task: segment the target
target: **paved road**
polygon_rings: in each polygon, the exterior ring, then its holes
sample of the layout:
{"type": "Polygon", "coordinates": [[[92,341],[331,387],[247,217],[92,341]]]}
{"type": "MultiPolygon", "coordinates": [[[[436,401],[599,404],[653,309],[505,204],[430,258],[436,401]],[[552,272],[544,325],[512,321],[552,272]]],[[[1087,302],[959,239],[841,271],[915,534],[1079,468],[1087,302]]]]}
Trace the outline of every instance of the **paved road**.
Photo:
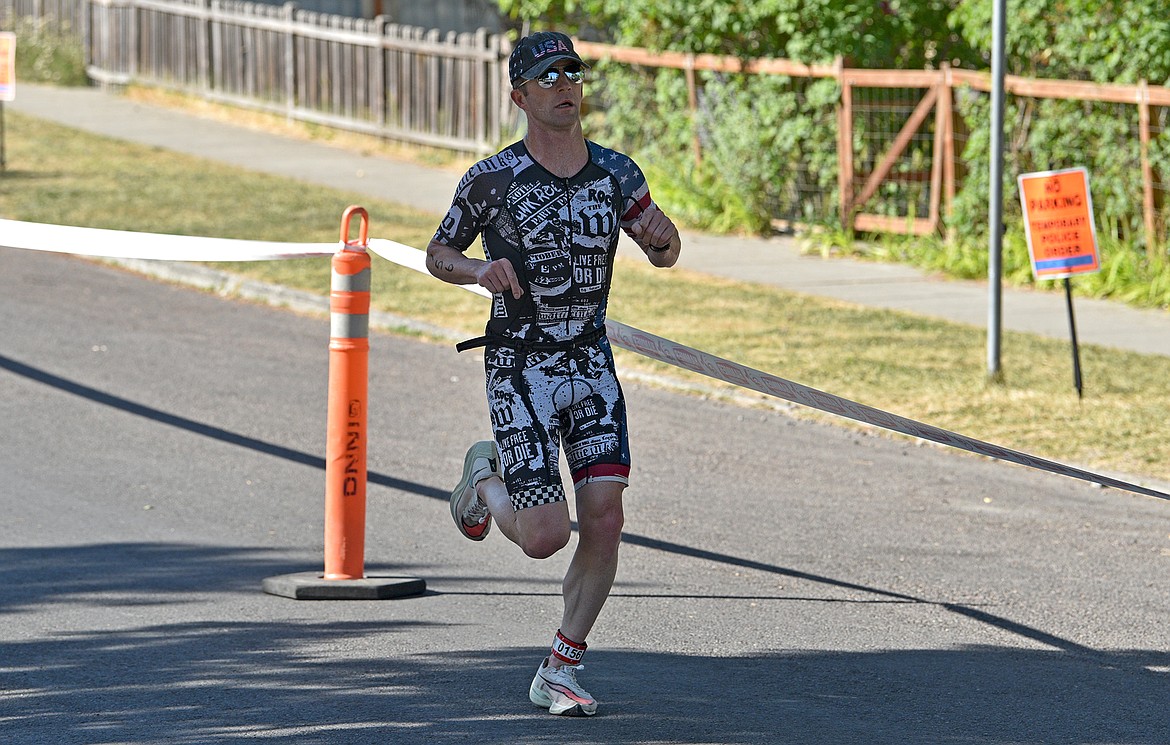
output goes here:
{"type": "MultiPolygon", "coordinates": [[[[22,84],[10,109],[108,136],[145,143],[324,186],[348,189],[441,215],[449,203],[460,174],[342,150],[324,144],[284,138],[141,103],[95,89],[65,89],[22,84]]],[[[680,266],[700,272],[773,285],[800,292],[875,307],[899,310],[987,328],[988,291],[985,283],[945,281],[905,266],[803,256],[790,238],[765,239],[688,234],[680,266]]],[[[1170,356],[1170,312],[1138,310],[1109,302],[1078,298],[1075,304],[1079,339],[1082,343],[1170,356]]],[[[1070,337],[1063,293],[1004,289],[1002,327],[1063,339],[1070,337]]],[[[623,241],[624,251],[636,251],[631,242],[623,241]]]]}
{"type": "Polygon", "coordinates": [[[635,472],[629,495],[623,563],[615,591],[592,638],[583,678],[602,701],[602,715],[581,721],[551,718],[528,704],[524,689],[557,621],[564,556],[532,563],[498,536],[474,545],[456,534],[444,501],[468,441],[486,435],[479,359],[446,346],[378,334],[373,338],[368,572],[425,578],[427,595],[392,602],[299,602],[260,593],[263,577],[321,568],[326,319],[233,301],[63,256],[0,249],[0,660],[0,718],[6,743],[228,743],[277,738],[299,743],[952,743],[1166,743],[1170,732],[1170,599],[1165,590],[1170,537],[1168,504],[1002,464],[630,384],[635,472]]]}

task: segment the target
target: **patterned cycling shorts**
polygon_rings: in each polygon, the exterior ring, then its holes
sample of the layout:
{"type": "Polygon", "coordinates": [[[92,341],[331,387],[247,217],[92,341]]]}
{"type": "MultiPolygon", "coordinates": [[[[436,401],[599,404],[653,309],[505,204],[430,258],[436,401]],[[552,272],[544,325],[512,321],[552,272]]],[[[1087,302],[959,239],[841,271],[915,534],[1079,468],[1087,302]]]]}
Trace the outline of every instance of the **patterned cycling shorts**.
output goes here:
{"type": "Polygon", "coordinates": [[[612,481],[628,484],[630,458],[624,398],[616,375],[609,341],[603,338],[594,344],[566,351],[521,351],[502,346],[489,346],[485,351],[486,386],[491,418],[505,484],[515,510],[566,500],[566,496],[559,469],[559,453],[562,442],[575,488],[594,481],[612,481]]]}

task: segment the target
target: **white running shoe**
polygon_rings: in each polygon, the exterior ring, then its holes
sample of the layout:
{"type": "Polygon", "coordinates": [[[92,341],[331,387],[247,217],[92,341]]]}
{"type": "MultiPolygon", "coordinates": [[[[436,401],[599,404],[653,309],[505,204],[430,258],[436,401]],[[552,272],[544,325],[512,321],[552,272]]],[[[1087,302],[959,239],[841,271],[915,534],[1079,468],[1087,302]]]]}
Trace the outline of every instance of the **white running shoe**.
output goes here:
{"type": "Polygon", "coordinates": [[[453,491],[450,499],[451,513],[456,524],[464,535],[471,540],[482,541],[489,532],[491,525],[491,516],[486,505],[478,496],[475,486],[479,481],[489,477],[497,472],[497,453],[495,443],[491,441],[482,441],[474,443],[466,454],[462,479],[453,491]]]}
{"type": "Polygon", "coordinates": [[[530,687],[530,700],[537,706],[547,709],[551,714],[570,716],[593,716],[597,710],[597,701],[579,685],[576,679],[576,672],[584,668],[583,664],[554,667],[549,665],[547,657],[542,662],[530,687]]]}

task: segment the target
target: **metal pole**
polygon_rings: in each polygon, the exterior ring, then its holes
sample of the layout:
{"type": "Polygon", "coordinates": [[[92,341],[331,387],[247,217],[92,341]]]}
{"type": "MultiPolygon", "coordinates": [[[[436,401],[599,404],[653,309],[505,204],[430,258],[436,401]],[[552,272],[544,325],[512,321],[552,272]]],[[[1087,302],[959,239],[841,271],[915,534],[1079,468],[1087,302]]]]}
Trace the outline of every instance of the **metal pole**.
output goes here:
{"type": "Polygon", "coordinates": [[[1006,0],[995,0],[993,11],[992,86],[991,104],[989,226],[989,258],[988,275],[989,295],[987,364],[988,378],[995,379],[1001,375],[1000,359],[1001,347],[1002,303],[1003,171],[1004,81],[1005,30],[1006,0]]]}
{"type": "Polygon", "coordinates": [[[1082,373],[1080,364],[1079,349],[1075,320],[1070,279],[1066,276],[1063,281],[1065,290],[1067,310],[1070,328],[1073,363],[1074,383],[1079,399],[1083,399],[1082,373]]]}

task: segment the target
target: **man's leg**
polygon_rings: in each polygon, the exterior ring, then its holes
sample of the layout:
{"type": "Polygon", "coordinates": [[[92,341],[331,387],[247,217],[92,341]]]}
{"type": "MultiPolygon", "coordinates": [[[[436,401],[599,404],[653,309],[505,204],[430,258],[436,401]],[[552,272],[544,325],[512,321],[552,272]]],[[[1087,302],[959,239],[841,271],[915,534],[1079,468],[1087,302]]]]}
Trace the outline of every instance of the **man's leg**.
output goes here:
{"type": "MultiPolygon", "coordinates": [[[[561,630],[562,634],[572,640],[582,643],[586,639],[607,599],[616,575],[618,560],[618,552],[624,520],[622,497],[625,484],[613,481],[595,481],[581,486],[577,491],[577,513],[579,529],[578,545],[563,582],[564,608],[561,630]]],[[[564,664],[555,658],[549,662],[554,665],[564,664]]]]}
{"type": "Polygon", "coordinates": [[[563,584],[564,608],[561,628],[554,637],[552,653],[543,660],[530,686],[529,695],[531,701],[553,714],[575,716],[591,716],[597,712],[598,703],[577,681],[576,674],[586,647],[585,638],[591,630],[610,592],[616,573],[623,518],[621,495],[625,484],[601,481],[587,484],[577,490],[577,509],[579,528],[578,544],[563,584]]]}
{"type": "MultiPolygon", "coordinates": [[[[577,513],[579,528],[579,542],[563,582],[564,608],[561,632],[571,639],[584,642],[606,601],[616,574],[621,533],[624,523],[622,496],[626,484],[614,481],[597,481],[582,485],[577,492],[577,513]]],[[[570,524],[566,502],[541,505],[515,511],[503,482],[496,475],[478,482],[477,489],[480,497],[485,501],[500,532],[534,558],[547,558],[566,546],[570,536],[570,524]]]]}

